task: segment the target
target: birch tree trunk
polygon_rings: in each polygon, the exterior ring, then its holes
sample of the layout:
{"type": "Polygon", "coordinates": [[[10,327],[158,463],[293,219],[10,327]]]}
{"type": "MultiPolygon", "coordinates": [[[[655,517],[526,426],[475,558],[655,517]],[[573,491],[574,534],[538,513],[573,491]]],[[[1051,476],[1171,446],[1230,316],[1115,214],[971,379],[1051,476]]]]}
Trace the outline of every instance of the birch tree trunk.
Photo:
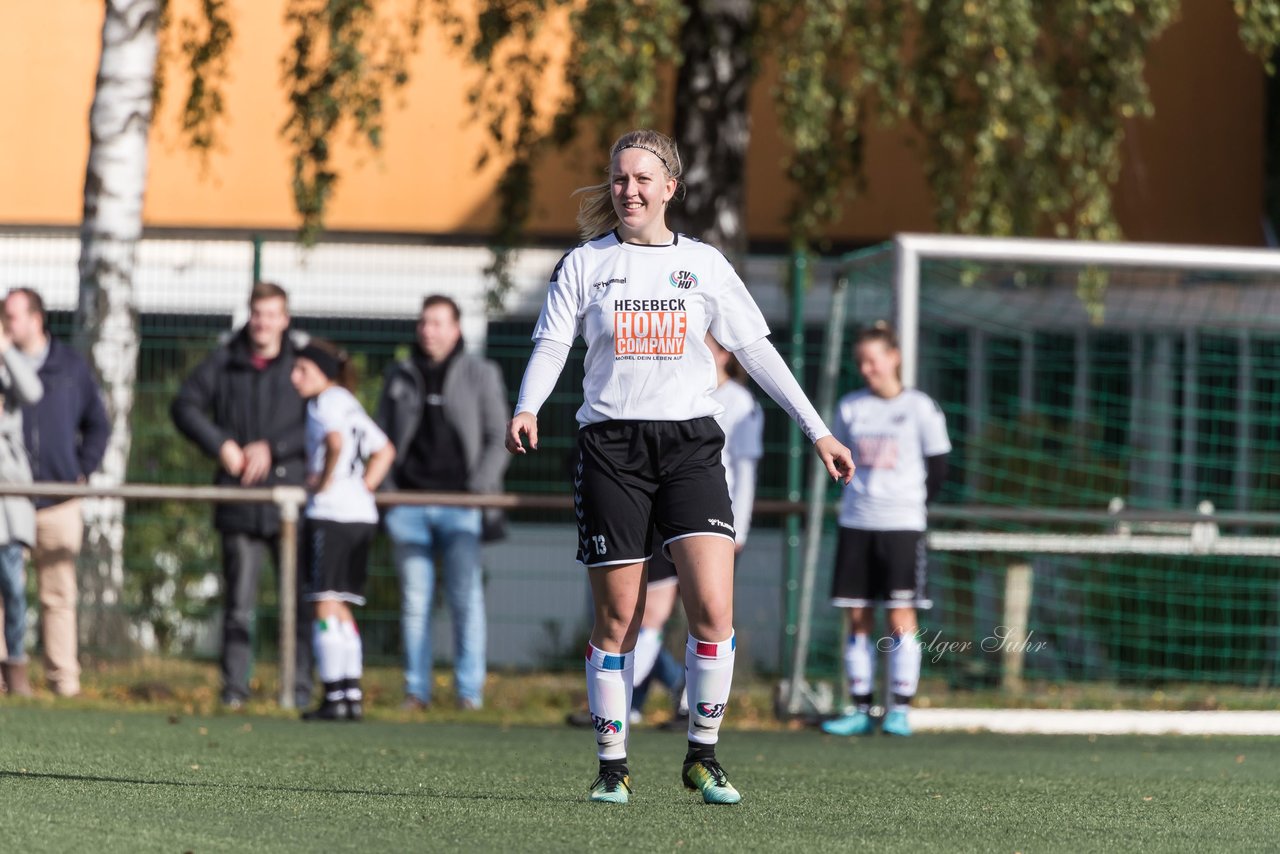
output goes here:
{"type": "Polygon", "coordinates": [[[693,0],[687,4],[689,14],[681,33],[682,62],[676,80],[674,136],[682,156],[687,195],[671,212],[677,228],[719,248],[736,265],[744,259],[747,247],[745,215],[746,154],[750,136],[749,97],[754,68],[753,41],[759,17],[752,0],[693,0]]]}
{"type": "MultiPolygon", "coordinates": [[[[100,65],[90,115],[90,145],[85,182],[79,270],[80,287],[75,327],[77,348],[88,355],[105,398],[112,433],[101,470],[94,478],[95,484],[116,485],[124,483],[131,442],[130,416],[133,404],[139,342],[139,330],[133,283],[137,244],[142,232],[142,209],[148,162],[148,134],[151,123],[161,0],[106,0],[100,65]]],[[[124,583],[122,500],[92,500],[85,502],[86,538],[81,563],[84,612],[81,635],[85,643],[101,651],[119,651],[128,645],[128,623],[121,606],[124,583]]]]}

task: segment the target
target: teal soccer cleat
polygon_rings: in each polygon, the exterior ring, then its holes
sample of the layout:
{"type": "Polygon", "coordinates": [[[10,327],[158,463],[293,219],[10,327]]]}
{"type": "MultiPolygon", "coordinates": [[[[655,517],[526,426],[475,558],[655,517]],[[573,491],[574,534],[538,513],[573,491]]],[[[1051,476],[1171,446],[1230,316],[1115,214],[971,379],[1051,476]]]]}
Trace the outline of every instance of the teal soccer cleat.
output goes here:
{"type": "Polygon", "coordinates": [[[682,780],[686,788],[701,792],[704,802],[708,804],[735,804],[741,801],[741,794],[728,782],[726,773],[715,758],[711,757],[688,761],[683,765],[682,780]]]}
{"type": "Polygon", "coordinates": [[[624,804],[628,803],[631,790],[629,775],[626,769],[610,768],[601,768],[599,775],[591,786],[589,800],[593,802],[624,804]]]}
{"type": "Polygon", "coordinates": [[[882,730],[885,734],[903,737],[912,736],[912,731],[908,720],[907,711],[903,709],[894,709],[887,713],[882,724],[882,730]]]}
{"type": "Polygon", "coordinates": [[[872,734],[875,725],[873,720],[867,712],[861,711],[851,711],[839,717],[823,722],[820,727],[825,733],[838,736],[855,736],[872,734]]]}

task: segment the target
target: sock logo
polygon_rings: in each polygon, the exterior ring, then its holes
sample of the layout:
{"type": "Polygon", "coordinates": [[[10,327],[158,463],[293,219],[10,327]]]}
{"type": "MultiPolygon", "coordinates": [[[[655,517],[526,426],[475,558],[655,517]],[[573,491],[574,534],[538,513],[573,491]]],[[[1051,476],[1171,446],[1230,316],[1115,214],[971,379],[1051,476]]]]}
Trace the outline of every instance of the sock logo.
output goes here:
{"type": "Polygon", "coordinates": [[[622,724],[620,720],[612,720],[592,714],[591,716],[594,729],[602,735],[617,734],[621,732],[622,724]]]}
{"type": "Polygon", "coordinates": [[[722,717],[725,711],[725,704],[698,703],[696,707],[699,715],[703,717],[714,718],[722,717]]]}

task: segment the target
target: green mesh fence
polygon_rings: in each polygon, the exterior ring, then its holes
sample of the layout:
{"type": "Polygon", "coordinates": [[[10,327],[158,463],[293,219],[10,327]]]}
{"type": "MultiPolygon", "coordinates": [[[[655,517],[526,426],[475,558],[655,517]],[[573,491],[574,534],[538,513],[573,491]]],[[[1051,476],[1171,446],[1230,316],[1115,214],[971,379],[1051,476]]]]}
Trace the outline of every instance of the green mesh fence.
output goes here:
{"type": "MultiPolygon", "coordinates": [[[[372,412],[387,364],[408,354],[422,297],[433,292],[451,293],[462,305],[464,336],[484,339],[484,353],[500,365],[512,405],[531,346],[530,337],[546,278],[560,251],[533,252],[515,271],[532,297],[516,299],[509,313],[489,316],[484,306],[483,269],[490,261],[484,247],[438,247],[395,243],[325,244],[305,254],[287,240],[254,241],[171,238],[143,241],[137,275],[141,341],[128,478],[133,483],[208,484],[214,465],[173,429],[168,408],[182,380],[246,315],[245,303],[256,263],[263,277],[288,288],[295,328],[338,341],[354,355],[361,379],[358,396],[372,412]]],[[[127,503],[125,547],[126,585],[120,603],[140,649],[175,656],[211,658],[217,655],[222,608],[220,549],[209,504],[147,501],[127,503]]],[[[578,667],[589,620],[585,573],[573,560],[575,538],[570,510],[513,511],[510,539],[484,549],[491,660],[496,668],[578,667]]],[[[786,562],[781,518],[757,513],[752,538],[737,575],[739,662],[772,673],[781,670],[786,562]]],[[[3,286],[35,286],[50,307],[50,332],[66,341],[71,335],[77,288],[78,242],[72,233],[0,233],[0,254],[7,271],[3,286]]],[[[508,492],[569,495],[569,469],[576,431],[574,413],[581,402],[582,352],[580,342],[540,417],[541,450],[514,463],[505,481],[508,492]]],[[[386,538],[379,536],[371,558],[368,605],[359,616],[368,661],[393,665],[400,660],[399,585],[386,538]]],[[[766,410],[765,457],[760,466],[759,498],[785,498],[789,419],[755,389],[766,410]]],[[[259,660],[275,659],[278,620],[275,570],[269,566],[262,577],[255,640],[259,660]]],[[[787,281],[786,259],[752,258],[752,289],[787,281]]],[[[448,616],[438,594],[432,633],[438,661],[444,665],[453,658],[448,616]]],[[[819,316],[804,331],[810,383],[816,377],[822,330],[819,316]]],[[[788,332],[775,307],[771,317],[779,350],[789,355],[788,332]]],[[[676,625],[669,635],[677,646],[683,637],[676,625]]],[[[88,645],[88,654],[118,653],[88,645]]]]}
{"type": "MultiPolygon", "coordinates": [[[[1006,619],[1006,573],[1013,564],[1027,565],[1033,578],[1023,676],[1034,679],[1271,684],[1280,639],[1280,575],[1275,557],[1220,554],[1064,554],[1036,552],[1039,535],[1061,533],[1083,541],[1117,535],[1118,526],[1104,517],[1109,508],[1152,511],[1211,509],[1222,519],[1217,536],[1263,538],[1263,550],[1280,525],[1277,467],[1280,275],[926,261],[920,271],[918,386],[943,406],[954,447],[950,477],[931,518],[932,531],[1025,533],[1026,548],[995,552],[959,547],[931,552],[929,569],[935,609],[920,614],[926,641],[924,672],[956,686],[999,685],[1006,667],[998,635],[1006,619]],[[1096,511],[1102,519],[1061,521],[1047,515],[1055,507],[1096,511]],[[1031,511],[1014,522],[1003,509],[1031,511]],[[968,507],[962,519],[945,511],[968,507]]],[[[852,332],[860,325],[895,317],[892,254],[886,248],[850,263],[849,330],[840,354],[840,393],[862,385],[851,359],[852,332]]],[[[842,629],[833,608],[825,607],[831,548],[828,543],[820,566],[810,673],[839,679],[842,629]]],[[[1126,526],[1133,535],[1186,538],[1189,524],[1149,522],[1126,526]]]]}

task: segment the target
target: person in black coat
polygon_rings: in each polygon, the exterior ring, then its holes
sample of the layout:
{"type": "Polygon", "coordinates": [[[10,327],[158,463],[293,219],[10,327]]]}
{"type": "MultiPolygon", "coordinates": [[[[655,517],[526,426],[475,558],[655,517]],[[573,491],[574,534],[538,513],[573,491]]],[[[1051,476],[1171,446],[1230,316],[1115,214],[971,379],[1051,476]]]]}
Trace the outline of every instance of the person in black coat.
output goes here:
{"type": "MultiPolygon", "coordinates": [[[[279,285],[259,282],[251,291],[249,322],[228,341],[217,348],[186,378],[170,409],[176,428],[219,464],[215,484],[246,486],[303,485],[305,477],[305,403],[289,381],[297,349],[305,343],[305,336],[290,332],[287,294],[279,285]]],[[[221,535],[225,591],[225,608],[221,655],[222,703],[232,709],[241,707],[249,695],[249,679],[252,661],[251,634],[261,572],[268,551],[279,566],[280,515],[276,504],[216,504],[214,523],[221,535]]],[[[310,704],[311,658],[306,619],[298,618],[295,702],[300,708],[310,704]]]]}

